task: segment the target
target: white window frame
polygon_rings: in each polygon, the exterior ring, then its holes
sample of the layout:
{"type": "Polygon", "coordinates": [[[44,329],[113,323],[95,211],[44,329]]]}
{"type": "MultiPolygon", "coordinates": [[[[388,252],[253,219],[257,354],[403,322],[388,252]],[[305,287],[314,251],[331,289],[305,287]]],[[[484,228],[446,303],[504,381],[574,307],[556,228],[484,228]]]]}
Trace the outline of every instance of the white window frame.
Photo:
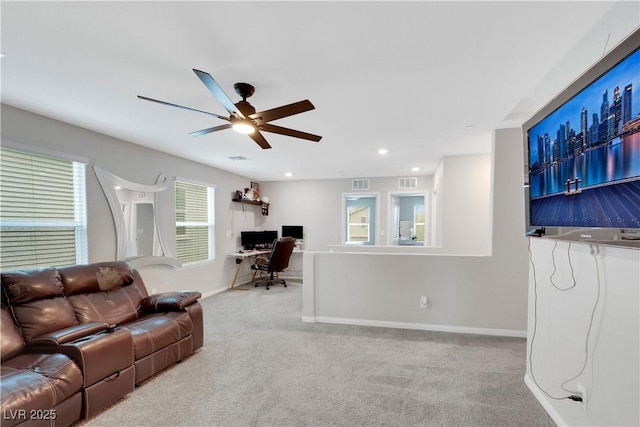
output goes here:
{"type": "MultiPolygon", "coordinates": [[[[381,215],[380,208],[380,192],[344,192],[341,196],[341,240],[342,244],[347,244],[348,233],[347,228],[347,215],[346,202],[348,197],[375,197],[374,214],[375,219],[373,224],[376,229],[371,237],[373,240],[371,245],[378,245],[380,240],[380,219],[381,215]]],[[[355,242],[350,244],[356,244],[355,242]]]]}
{"type": "MultiPolygon", "coordinates": [[[[20,152],[29,155],[51,158],[51,159],[71,162],[73,170],[73,185],[74,217],[73,221],[52,220],[4,220],[0,219],[0,227],[5,228],[74,228],[75,234],[75,260],[69,260],[69,264],[88,264],[87,196],[86,187],[86,178],[87,160],[50,150],[38,149],[22,144],[11,141],[3,141],[2,148],[20,152]]],[[[32,267],[45,266],[37,261],[37,256],[34,254],[32,267]]],[[[1,265],[2,270],[8,269],[1,265]]],[[[25,266],[19,268],[29,268],[25,266]]]]}
{"type": "MultiPolygon", "coordinates": [[[[431,229],[427,229],[426,224],[430,224],[430,208],[431,192],[420,189],[413,189],[411,190],[394,190],[387,193],[387,204],[388,208],[387,217],[388,219],[387,224],[388,230],[394,230],[394,225],[393,200],[394,196],[407,196],[414,195],[419,197],[424,196],[425,216],[425,236],[424,245],[426,246],[430,245],[431,229]]],[[[393,241],[394,231],[387,234],[387,245],[393,245],[398,243],[393,241]]],[[[414,230],[415,228],[415,212],[413,217],[414,221],[414,230]]]]}
{"type": "MultiPolygon", "coordinates": [[[[178,227],[201,226],[207,226],[209,230],[208,243],[208,259],[190,262],[184,262],[179,260],[177,250],[177,240],[176,243],[176,258],[185,266],[191,266],[212,261],[216,259],[215,242],[215,186],[210,184],[196,181],[188,178],[176,177],[174,184],[174,194],[175,196],[176,189],[175,184],[179,182],[186,184],[201,186],[207,188],[208,210],[207,215],[208,219],[207,222],[181,221],[175,221],[176,232],[178,227]]],[[[174,210],[177,209],[177,203],[174,210]]]]}

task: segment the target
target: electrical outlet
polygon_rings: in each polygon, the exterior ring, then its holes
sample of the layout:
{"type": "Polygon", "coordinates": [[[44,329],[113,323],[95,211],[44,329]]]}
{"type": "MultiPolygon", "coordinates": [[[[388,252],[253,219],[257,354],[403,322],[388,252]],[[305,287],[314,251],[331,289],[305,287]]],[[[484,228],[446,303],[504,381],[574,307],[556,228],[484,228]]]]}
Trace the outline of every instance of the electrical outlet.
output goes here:
{"type": "Polygon", "coordinates": [[[587,400],[587,391],[586,387],[579,382],[576,385],[576,390],[581,397],[582,397],[582,401],[581,404],[584,410],[586,410],[587,400]]]}
{"type": "Polygon", "coordinates": [[[425,296],[421,296],[420,301],[420,308],[427,308],[428,304],[428,298],[425,296]]]}

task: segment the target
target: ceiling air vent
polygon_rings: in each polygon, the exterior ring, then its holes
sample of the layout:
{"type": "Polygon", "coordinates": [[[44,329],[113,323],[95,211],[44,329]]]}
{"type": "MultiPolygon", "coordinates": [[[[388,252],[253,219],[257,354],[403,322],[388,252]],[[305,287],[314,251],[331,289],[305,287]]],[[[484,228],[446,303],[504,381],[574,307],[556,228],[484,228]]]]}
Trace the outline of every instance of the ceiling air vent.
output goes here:
{"type": "Polygon", "coordinates": [[[416,189],[417,187],[417,178],[415,177],[406,177],[402,178],[399,178],[399,188],[402,189],[416,189]]]}
{"type": "Polygon", "coordinates": [[[369,188],[369,179],[353,179],[352,182],[352,190],[368,190],[369,188]]]}

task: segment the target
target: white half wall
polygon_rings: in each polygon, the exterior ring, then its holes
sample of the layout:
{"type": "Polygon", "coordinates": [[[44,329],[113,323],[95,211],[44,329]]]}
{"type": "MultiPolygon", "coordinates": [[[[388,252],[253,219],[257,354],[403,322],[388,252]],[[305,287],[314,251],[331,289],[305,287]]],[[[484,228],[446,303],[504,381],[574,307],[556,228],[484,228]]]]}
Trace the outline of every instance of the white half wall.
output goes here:
{"type": "MultiPolygon", "coordinates": [[[[493,221],[483,225],[491,233],[493,252],[489,255],[464,255],[447,253],[446,249],[440,249],[441,254],[430,253],[398,254],[380,252],[385,248],[376,248],[376,252],[304,252],[303,317],[304,321],[317,321],[475,333],[524,337],[526,333],[527,283],[527,241],[524,236],[524,212],[522,158],[522,137],[519,129],[496,130],[494,136],[491,174],[488,180],[493,182],[493,190],[486,190],[488,216],[493,221]],[[430,299],[426,308],[420,308],[419,300],[422,295],[430,299]]],[[[463,194],[468,186],[466,180],[456,180],[454,175],[448,182],[450,192],[460,196],[448,201],[467,212],[467,218],[476,214],[473,206],[464,208],[463,194]]],[[[447,181],[449,168],[444,167],[442,181],[447,181]]],[[[446,199],[441,199],[443,212],[447,212],[446,199]]]]}

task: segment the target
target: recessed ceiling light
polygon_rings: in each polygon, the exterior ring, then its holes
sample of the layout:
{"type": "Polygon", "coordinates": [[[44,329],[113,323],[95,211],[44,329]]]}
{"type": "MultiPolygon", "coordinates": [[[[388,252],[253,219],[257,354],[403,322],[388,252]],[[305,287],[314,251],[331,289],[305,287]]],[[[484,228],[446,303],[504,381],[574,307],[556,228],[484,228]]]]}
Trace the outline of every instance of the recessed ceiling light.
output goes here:
{"type": "Polygon", "coordinates": [[[292,173],[290,172],[286,172],[285,175],[287,177],[291,177],[292,175],[292,173]]]}
{"type": "Polygon", "coordinates": [[[413,167],[412,170],[414,172],[416,172],[420,170],[420,168],[418,167],[413,167]]]}
{"type": "Polygon", "coordinates": [[[382,155],[384,154],[387,154],[388,152],[388,150],[383,148],[381,149],[380,150],[379,148],[378,153],[382,155]]]}
{"type": "Polygon", "coordinates": [[[476,127],[473,125],[468,125],[464,127],[466,128],[464,129],[469,130],[473,129],[476,127]]]}

